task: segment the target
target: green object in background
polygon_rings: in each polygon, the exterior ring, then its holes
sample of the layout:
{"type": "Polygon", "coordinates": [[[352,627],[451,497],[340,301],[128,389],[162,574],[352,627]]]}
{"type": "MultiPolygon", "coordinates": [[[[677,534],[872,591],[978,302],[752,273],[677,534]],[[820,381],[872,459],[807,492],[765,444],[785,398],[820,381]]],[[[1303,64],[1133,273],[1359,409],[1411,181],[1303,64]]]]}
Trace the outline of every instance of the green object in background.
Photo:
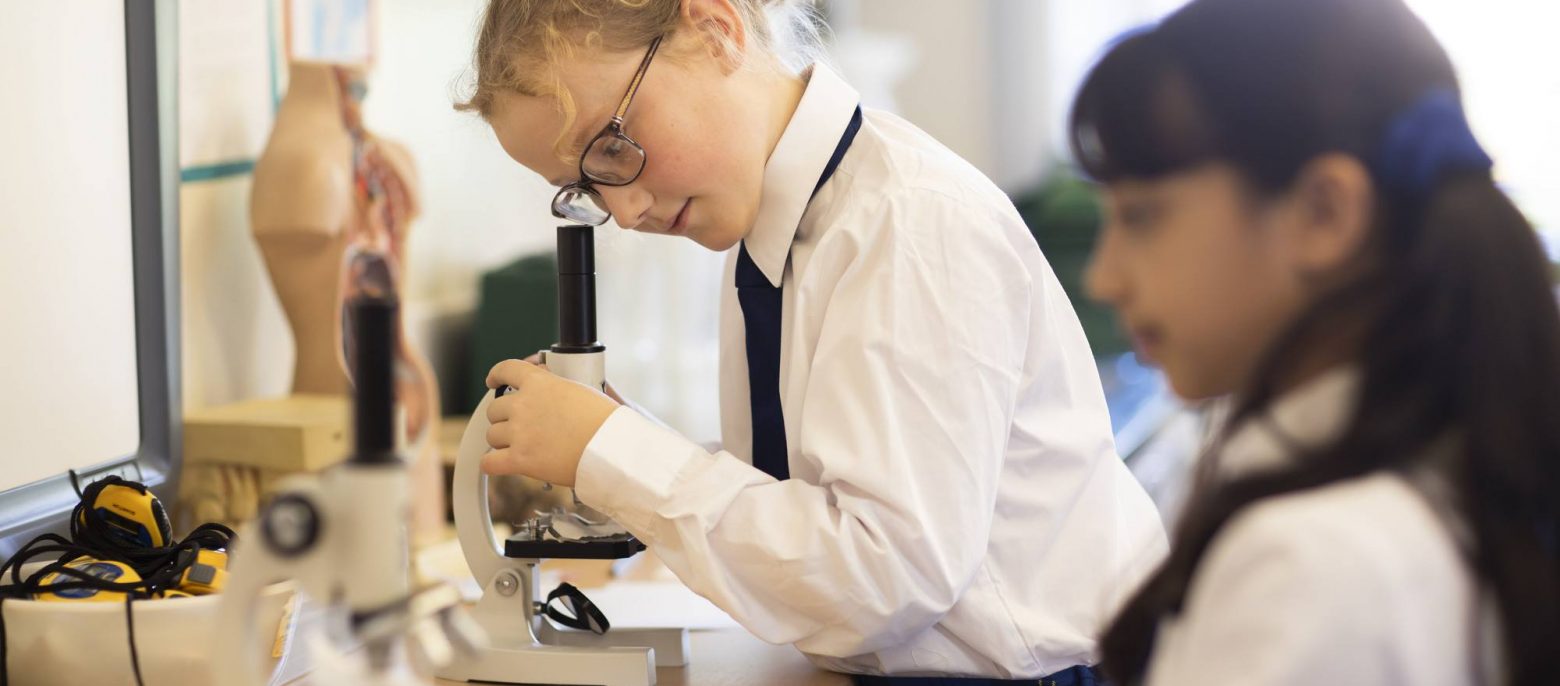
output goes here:
{"type": "Polygon", "coordinates": [[[465,390],[458,407],[447,407],[449,414],[469,414],[486,392],[486,374],[496,363],[508,359],[523,359],[556,342],[558,319],[556,260],[552,253],[523,257],[507,265],[485,273],[481,277],[480,294],[471,337],[471,355],[465,390]]]}
{"type": "Polygon", "coordinates": [[[1084,287],[1084,273],[1102,221],[1098,193],[1092,185],[1064,170],[1057,170],[1037,189],[1014,197],[1014,203],[1052,267],[1076,310],[1095,356],[1100,357],[1128,352],[1131,344],[1120,331],[1114,314],[1107,308],[1088,299],[1084,287]]]}

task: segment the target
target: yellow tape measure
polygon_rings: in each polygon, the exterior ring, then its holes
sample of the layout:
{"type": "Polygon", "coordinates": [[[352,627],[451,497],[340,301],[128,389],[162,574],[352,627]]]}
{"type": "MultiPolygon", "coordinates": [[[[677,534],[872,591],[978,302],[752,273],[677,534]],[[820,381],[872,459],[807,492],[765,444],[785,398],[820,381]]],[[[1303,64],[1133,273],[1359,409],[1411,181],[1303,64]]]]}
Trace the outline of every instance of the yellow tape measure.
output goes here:
{"type": "MultiPolygon", "coordinates": [[[[124,602],[128,596],[126,592],[85,587],[71,588],[54,591],[48,589],[50,585],[68,583],[81,580],[64,572],[55,571],[40,580],[40,592],[34,595],[35,600],[51,602],[124,602]]],[[[81,558],[64,566],[85,573],[104,582],[117,583],[126,583],[142,581],[140,575],[128,565],[120,562],[90,558],[81,558]]]]}
{"type": "MultiPolygon", "coordinates": [[[[103,535],[111,537],[126,545],[151,548],[160,548],[171,544],[171,524],[159,500],[147,489],[111,480],[101,486],[94,497],[90,488],[87,495],[93,499],[88,505],[105,526],[101,531],[103,535]]],[[[83,528],[87,527],[87,513],[84,508],[77,520],[83,528]]]]}
{"type": "Polygon", "coordinates": [[[176,590],[192,595],[205,595],[220,592],[225,585],[227,578],[227,556],[226,552],[204,549],[196,551],[195,561],[182,573],[176,590]]]}

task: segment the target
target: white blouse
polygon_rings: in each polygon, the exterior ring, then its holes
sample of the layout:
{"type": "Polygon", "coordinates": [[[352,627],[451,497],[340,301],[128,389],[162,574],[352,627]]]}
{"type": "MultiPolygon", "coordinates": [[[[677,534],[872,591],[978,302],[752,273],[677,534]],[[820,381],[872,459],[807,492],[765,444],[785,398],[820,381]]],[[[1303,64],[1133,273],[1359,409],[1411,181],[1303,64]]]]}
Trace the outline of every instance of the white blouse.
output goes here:
{"type": "MultiPolygon", "coordinates": [[[[1152,686],[1199,684],[1454,686],[1481,683],[1482,605],[1476,578],[1463,559],[1450,520],[1435,511],[1431,498],[1400,475],[1379,473],[1261,502],[1236,515],[1213,540],[1191,583],[1182,613],[1161,623],[1146,682],[1152,686]]],[[[1288,459],[1292,445],[1315,445],[1341,431],[1352,406],[1357,381],[1353,371],[1334,370],[1278,400],[1264,420],[1247,422],[1221,451],[1218,471],[1226,476],[1274,467],[1288,459]]]]}

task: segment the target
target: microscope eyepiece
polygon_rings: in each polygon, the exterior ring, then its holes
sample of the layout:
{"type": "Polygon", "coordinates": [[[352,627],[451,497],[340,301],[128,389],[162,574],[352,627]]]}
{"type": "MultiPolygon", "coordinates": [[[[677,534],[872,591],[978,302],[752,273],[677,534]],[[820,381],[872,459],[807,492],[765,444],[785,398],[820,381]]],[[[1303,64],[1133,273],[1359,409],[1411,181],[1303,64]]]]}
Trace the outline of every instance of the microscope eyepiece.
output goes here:
{"type": "Polygon", "coordinates": [[[551,350],[561,353],[603,352],[604,346],[599,342],[597,327],[594,234],[593,227],[578,225],[557,227],[557,242],[559,317],[559,340],[551,350]]]}

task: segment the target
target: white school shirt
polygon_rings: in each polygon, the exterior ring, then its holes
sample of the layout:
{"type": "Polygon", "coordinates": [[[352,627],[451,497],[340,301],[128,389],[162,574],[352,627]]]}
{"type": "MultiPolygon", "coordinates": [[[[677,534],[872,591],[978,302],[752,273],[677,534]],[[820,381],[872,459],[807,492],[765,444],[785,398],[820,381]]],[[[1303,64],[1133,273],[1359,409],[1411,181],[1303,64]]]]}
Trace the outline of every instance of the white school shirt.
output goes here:
{"type": "MultiPolygon", "coordinates": [[[[1200,684],[1447,686],[1498,682],[1479,679],[1490,672],[1492,651],[1479,648],[1488,641],[1488,605],[1481,606],[1477,581],[1461,557],[1453,526],[1433,501],[1401,475],[1379,473],[1257,503],[1233,517],[1213,540],[1192,581],[1182,613],[1162,621],[1145,682],[1152,686],[1200,684]]],[[[1340,433],[1355,401],[1357,374],[1350,370],[1334,370],[1279,399],[1264,418],[1247,422],[1222,448],[1217,471],[1226,478],[1282,466],[1295,448],[1319,445],[1340,433]]]]}
{"type": "Polygon", "coordinates": [[[1117,457],[1095,363],[1074,311],[1031,235],[1005,195],[974,168],[913,126],[891,115],[866,109],[861,129],[830,181],[808,200],[860,99],[855,91],[826,67],[816,66],[796,111],[766,165],[760,210],[745,243],[758,268],[783,291],[780,381],[790,478],[780,482],[750,465],[752,434],[743,319],[734,288],[735,248],[726,266],[722,298],[720,381],[724,450],[713,453],[626,407],[615,411],[588,444],[578,469],[576,490],[582,501],[612,517],[649,545],[678,577],[764,641],[793,644],[823,668],[860,673],[935,673],[1031,678],[1095,660],[1095,637],[1113,611],[1167,549],[1154,505],[1117,457]]]}

